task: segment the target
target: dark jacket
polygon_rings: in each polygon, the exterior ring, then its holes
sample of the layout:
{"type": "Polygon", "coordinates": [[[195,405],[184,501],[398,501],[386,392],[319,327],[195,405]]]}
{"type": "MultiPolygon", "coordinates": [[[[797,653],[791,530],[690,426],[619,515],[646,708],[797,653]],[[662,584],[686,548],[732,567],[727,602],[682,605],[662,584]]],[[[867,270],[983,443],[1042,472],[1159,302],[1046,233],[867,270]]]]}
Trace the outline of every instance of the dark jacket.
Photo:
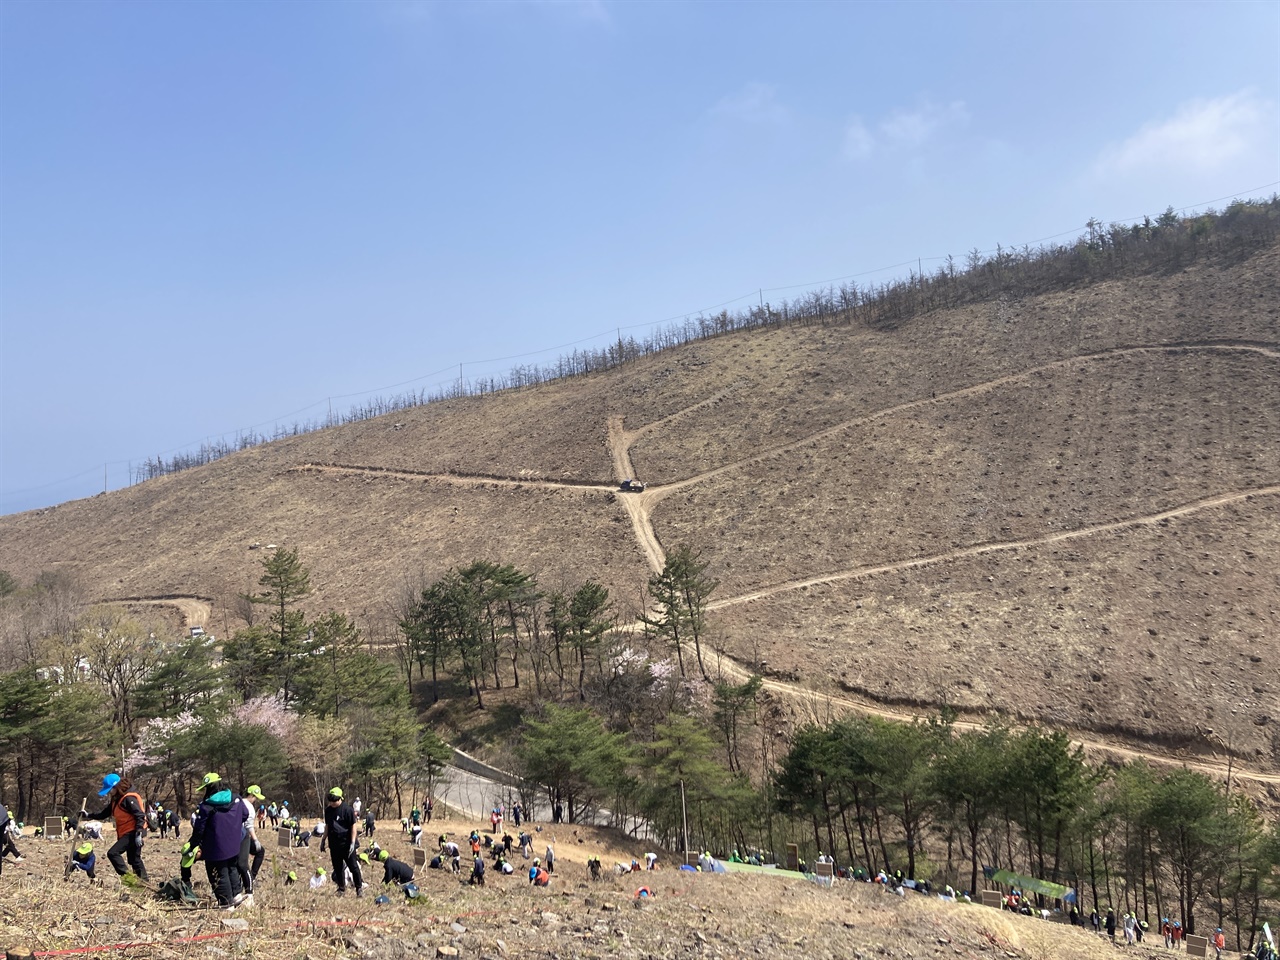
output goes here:
{"type": "Polygon", "coordinates": [[[146,820],[139,795],[132,791],[118,796],[113,792],[108,798],[107,806],[98,812],[86,812],[89,819],[102,821],[109,817],[113,818],[118,836],[133,832],[145,826],[146,820]]]}
{"type": "Polygon", "coordinates": [[[336,843],[349,846],[353,840],[356,821],[353,809],[350,804],[344,802],[337,806],[325,806],[325,822],[330,844],[336,843]]]}
{"type": "Polygon", "coordinates": [[[402,884],[412,882],[414,875],[414,870],[408,864],[393,858],[388,858],[384,863],[384,871],[383,884],[393,883],[402,884]]]}
{"type": "Polygon", "coordinates": [[[207,798],[199,805],[190,842],[193,847],[199,846],[206,861],[218,862],[238,858],[243,832],[243,824],[248,820],[248,811],[229,790],[225,789],[207,798]]]}

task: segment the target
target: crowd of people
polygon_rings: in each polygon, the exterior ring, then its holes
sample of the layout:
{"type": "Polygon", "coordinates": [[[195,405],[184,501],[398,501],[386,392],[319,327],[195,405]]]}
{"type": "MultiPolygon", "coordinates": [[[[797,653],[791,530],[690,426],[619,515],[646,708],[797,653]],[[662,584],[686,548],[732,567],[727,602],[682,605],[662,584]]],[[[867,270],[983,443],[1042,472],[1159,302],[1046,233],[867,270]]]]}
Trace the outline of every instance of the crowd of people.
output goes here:
{"type": "MultiPolygon", "coordinates": [[[[270,801],[255,783],[238,796],[217,772],[202,777],[199,804],[190,816],[190,834],[178,851],[179,884],[193,901],[192,870],[200,860],[216,903],[228,911],[254,905],[254,886],[267,851],[257,832],[267,826],[289,829],[293,847],[309,847],[313,839],[328,853],[331,871],[318,866],[308,882],[313,892],[332,884],[336,897],[352,889],[361,898],[378,867],[382,868],[380,885],[417,898],[415,865],[395,857],[375,841],[376,815],[358,796],[349,802],[340,786],[330,787],[324,798],[324,814],[307,830],[286,801],[270,801]]],[[[94,841],[102,841],[102,822],[113,822],[116,840],[105,852],[110,867],[122,878],[131,873],[144,883],[150,879],[142,853],[148,831],[180,841],[183,821],[176,810],[145,802],[128,777],[113,772],[104,776],[98,796],[105,804],[98,811],[80,810],[77,820],[64,819],[64,826],[77,832],[65,864],[64,880],[83,874],[89,884],[100,884],[94,841]]],[[[540,856],[534,856],[534,834],[520,826],[529,823],[519,802],[509,810],[515,834],[506,828],[507,810],[500,802],[489,811],[489,834],[473,830],[459,841],[441,832],[426,868],[448,871],[474,886],[485,886],[490,872],[502,877],[524,872],[529,886],[550,887],[556,870],[555,844],[547,842],[540,856]],[[519,855],[528,869],[518,870],[512,861],[519,855]]],[[[1073,902],[1065,910],[1067,922],[1119,943],[1141,945],[1152,936],[1149,922],[1135,913],[1093,909],[1087,917],[1073,902]]],[[[896,872],[841,868],[820,852],[816,862],[829,865],[831,876],[881,885],[888,892],[904,895],[909,890],[930,896],[934,892],[927,881],[913,881],[896,872]]],[[[435,801],[429,796],[421,808],[416,805],[401,822],[401,833],[412,847],[422,847],[424,825],[432,822],[435,801]]],[[[0,872],[7,856],[20,863],[24,860],[16,845],[22,829],[0,803],[0,872]]],[[[1001,909],[1047,919],[1051,914],[1016,888],[1001,897],[1001,909]]],[[[1186,939],[1181,921],[1164,917],[1157,932],[1165,948],[1182,950],[1186,939]]],[[[658,870],[658,856],[648,851],[642,865],[636,857],[613,867],[616,874],[658,870]]],[[[769,855],[753,849],[744,858],[734,849],[727,862],[761,865],[769,855]]],[[[957,893],[949,884],[937,893],[942,900],[972,902],[968,891],[957,893]]],[[[1219,960],[1225,948],[1225,934],[1220,927],[1207,939],[1219,960]]],[[[708,851],[689,869],[723,872],[708,851]]],[[[586,861],[589,879],[601,881],[604,872],[598,855],[586,861]]],[[[1257,948],[1258,960],[1277,960],[1274,950],[1264,939],[1257,948]]],[[[286,886],[299,882],[295,870],[283,876],[286,886]]],[[[651,888],[642,885],[636,896],[652,896],[651,888]]],[[[801,859],[798,869],[808,874],[810,866],[801,859]]]]}
{"type": "MultiPolygon", "coordinates": [[[[254,906],[254,885],[267,853],[259,830],[287,828],[291,847],[310,847],[315,840],[329,855],[329,869],[317,866],[307,885],[315,892],[331,886],[338,897],[353,889],[355,897],[364,897],[370,874],[381,866],[381,886],[401,889],[408,896],[418,896],[414,865],[393,856],[374,839],[377,825],[374,810],[357,797],[349,801],[340,786],[331,787],[324,796],[324,814],[308,828],[286,800],[270,800],[255,783],[238,795],[218,772],[208,772],[200,782],[198,804],[187,819],[159,803],[146,801],[128,777],[114,772],[104,776],[98,796],[103,805],[97,810],[81,809],[76,819],[63,818],[64,828],[77,834],[63,869],[66,881],[82,874],[89,884],[100,884],[98,850],[105,821],[114,824],[115,840],[105,852],[110,867],[124,879],[130,874],[148,885],[151,878],[142,854],[149,833],[181,841],[185,822],[190,829],[177,854],[178,877],[160,886],[176,883],[189,901],[195,901],[193,875],[196,862],[202,862],[213,901],[228,911],[254,906]]],[[[519,801],[509,809],[499,801],[490,810],[488,835],[473,830],[459,842],[442,833],[428,867],[463,875],[469,885],[484,886],[490,873],[511,877],[518,872],[513,860],[518,856],[528,861],[527,878],[530,886],[549,887],[556,868],[554,844],[547,842],[541,856],[534,856],[534,833],[520,827],[529,822],[519,801]],[[508,814],[516,835],[506,828],[508,814]]],[[[421,847],[424,825],[433,822],[435,798],[429,797],[401,820],[402,834],[415,847],[421,847]]],[[[24,861],[15,844],[22,830],[0,804],[0,853],[24,861]]],[[[285,885],[299,883],[296,870],[284,874],[285,885]]],[[[648,854],[651,868],[657,856],[648,854]]]]}

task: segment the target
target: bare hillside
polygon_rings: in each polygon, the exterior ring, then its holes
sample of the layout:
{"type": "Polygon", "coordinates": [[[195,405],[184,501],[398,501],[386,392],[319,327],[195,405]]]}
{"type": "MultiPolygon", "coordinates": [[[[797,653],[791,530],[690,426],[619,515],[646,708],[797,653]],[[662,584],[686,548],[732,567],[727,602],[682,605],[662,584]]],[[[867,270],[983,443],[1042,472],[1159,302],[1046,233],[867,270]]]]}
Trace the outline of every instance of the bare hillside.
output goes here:
{"type": "Polygon", "coordinates": [[[481,557],[518,564],[551,586],[596,577],[632,612],[665,547],[685,542],[703,551],[721,585],[714,596],[717,640],[740,663],[820,693],[908,711],[946,702],[977,718],[989,710],[1056,724],[1157,754],[1236,755],[1257,771],[1276,771],[1280,758],[1280,251],[1274,244],[1247,259],[920,314],[889,329],[847,324],[775,328],[699,341],[599,374],[491,396],[443,402],[271,444],[119,492],[0,519],[0,566],[27,580],[45,568],[73,569],[97,599],[201,597],[215,629],[235,629],[232,598],[258,574],[256,543],[297,546],[318,588],[311,606],[350,611],[375,631],[390,631],[406,581],[481,557]],[[644,494],[618,494],[617,482],[631,475],[651,483],[644,494]]]}

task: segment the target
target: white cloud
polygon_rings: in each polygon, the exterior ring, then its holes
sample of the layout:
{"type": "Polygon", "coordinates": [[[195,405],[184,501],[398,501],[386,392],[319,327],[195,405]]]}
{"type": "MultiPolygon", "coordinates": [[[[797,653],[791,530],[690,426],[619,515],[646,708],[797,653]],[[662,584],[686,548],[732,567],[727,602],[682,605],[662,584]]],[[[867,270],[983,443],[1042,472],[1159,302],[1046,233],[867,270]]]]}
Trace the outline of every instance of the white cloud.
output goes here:
{"type": "Polygon", "coordinates": [[[1273,151],[1280,124],[1275,104],[1261,99],[1250,89],[1213,99],[1197,99],[1181,104],[1170,118],[1147,123],[1124,141],[1106,146],[1094,164],[1094,173],[1100,176],[1121,175],[1161,168],[1174,168],[1194,172],[1217,172],[1242,159],[1247,159],[1269,149],[1273,151]]]}
{"type": "Polygon", "coordinates": [[[863,159],[869,156],[874,151],[875,141],[871,133],[860,118],[854,117],[849,122],[845,131],[843,145],[843,154],[846,158],[854,160],[863,159]]]}
{"type": "Polygon", "coordinates": [[[787,119],[788,111],[778,98],[776,89],[773,85],[756,82],[752,82],[745,85],[739,92],[723,98],[713,106],[711,113],[754,124],[766,124],[781,123],[787,119]]]}
{"type": "Polygon", "coordinates": [[[845,129],[842,152],[847,159],[856,160],[864,159],[879,151],[899,151],[921,147],[938,136],[947,128],[967,124],[969,117],[967,108],[961,100],[942,105],[925,102],[915,109],[895,109],[876,125],[873,131],[860,117],[853,117],[848,121],[845,129]]]}
{"type": "Polygon", "coordinates": [[[915,110],[895,110],[880,125],[880,130],[886,142],[908,146],[919,146],[929,140],[943,127],[954,124],[959,125],[968,122],[968,113],[962,101],[955,101],[944,106],[926,104],[915,110]]]}

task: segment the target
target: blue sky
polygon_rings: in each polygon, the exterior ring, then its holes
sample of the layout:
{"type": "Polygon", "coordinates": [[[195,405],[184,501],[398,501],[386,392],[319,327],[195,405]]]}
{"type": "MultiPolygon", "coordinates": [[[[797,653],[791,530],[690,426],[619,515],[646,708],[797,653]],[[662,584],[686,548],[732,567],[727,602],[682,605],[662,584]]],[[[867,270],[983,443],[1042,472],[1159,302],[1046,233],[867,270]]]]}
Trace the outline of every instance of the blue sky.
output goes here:
{"type": "Polygon", "coordinates": [[[126,484],[129,464],[243,430],[314,418],[397,384],[431,389],[452,378],[505,372],[513,355],[550,362],[562,344],[653,324],[764,289],[775,301],[813,283],[928,257],[1037,241],[1098,219],[1112,221],[1280,189],[1280,3],[455,3],[3,2],[0,6],[0,513],[25,510],[102,491],[126,484]]]}

